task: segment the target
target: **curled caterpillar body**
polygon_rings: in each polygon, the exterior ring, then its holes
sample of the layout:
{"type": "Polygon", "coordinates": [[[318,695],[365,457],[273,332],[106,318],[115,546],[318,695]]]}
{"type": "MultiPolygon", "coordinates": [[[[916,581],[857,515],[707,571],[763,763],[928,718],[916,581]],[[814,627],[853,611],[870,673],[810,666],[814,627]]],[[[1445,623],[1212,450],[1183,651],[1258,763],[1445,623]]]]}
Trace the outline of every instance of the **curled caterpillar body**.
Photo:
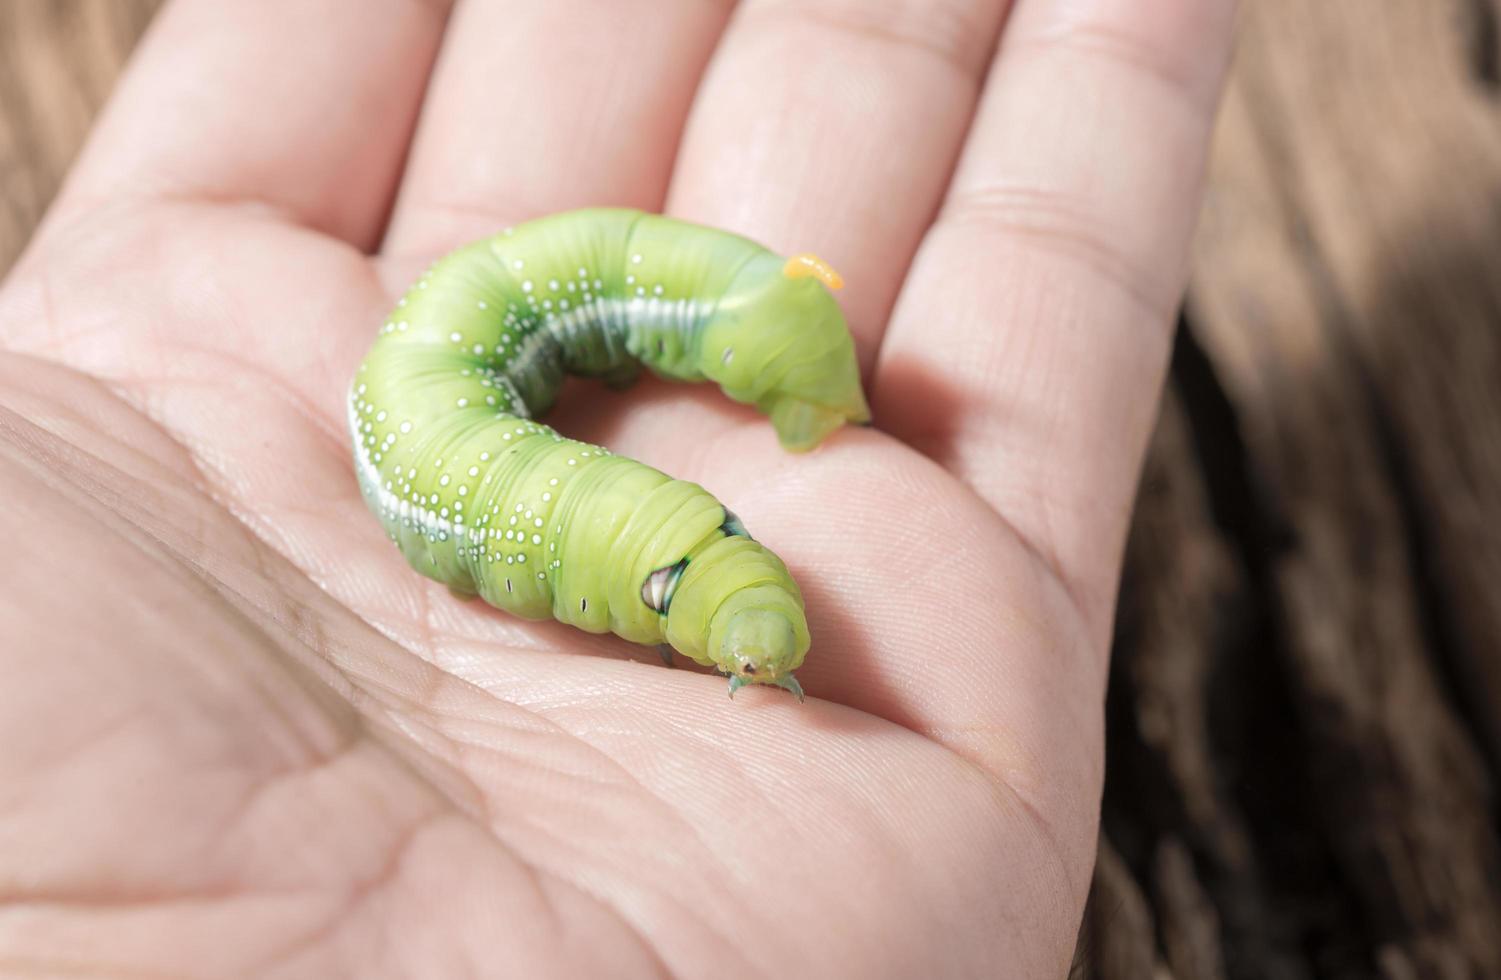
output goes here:
{"type": "Polygon", "coordinates": [[[792,674],[810,647],[801,594],[782,563],[706,490],[595,446],[565,438],[535,419],[551,406],[567,372],[627,382],[644,366],[669,380],[717,382],[728,395],[768,413],[784,447],[809,449],[847,421],[868,421],[852,340],[828,287],[838,288],[837,275],[812,255],[785,260],[739,236],[637,211],[602,209],[552,215],[471,244],[438,261],[407,293],[381,330],[351,386],[349,412],[357,475],[366,501],[415,570],[508,612],[531,619],[550,617],[591,632],[611,631],[638,644],[663,644],[731,676],[731,692],[746,683],[774,684],[802,694],[792,674]]]}

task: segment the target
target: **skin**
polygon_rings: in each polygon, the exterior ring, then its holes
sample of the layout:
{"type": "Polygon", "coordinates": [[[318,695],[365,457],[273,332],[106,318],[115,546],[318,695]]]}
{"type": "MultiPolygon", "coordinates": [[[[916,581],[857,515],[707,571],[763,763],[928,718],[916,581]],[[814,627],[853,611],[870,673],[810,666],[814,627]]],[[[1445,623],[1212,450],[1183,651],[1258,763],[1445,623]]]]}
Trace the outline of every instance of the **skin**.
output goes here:
{"type": "Polygon", "coordinates": [[[748,683],[782,687],[804,698],[794,674],[811,645],[802,595],[784,565],[705,490],[532,421],[555,403],[565,374],[602,377],[623,388],[646,368],[669,381],[717,383],[729,396],[767,412],[784,448],[806,452],[845,422],[869,422],[852,339],[830,289],[843,285],[835,272],[811,254],[785,260],[740,236],[636,210],[594,208],[548,216],[469,244],[440,259],[398,300],[350,384],[348,418],[361,494],[414,569],[454,590],[529,619],[552,618],[594,633],[609,631],[632,642],[663,647],[730,676],[730,694],[748,683]]]}
{"type": "Polygon", "coordinates": [[[0,294],[0,562],[0,960],[11,975],[995,976],[1061,977],[1068,965],[1093,860],[1102,765],[1101,706],[1121,542],[1167,356],[1233,11],[1218,0],[1075,0],[747,3],[733,16],[716,3],[468,2],[452,15],[438,2],[177,0],[155,28],[54,209],[0,294]],[[623,395],[589,385],[559,402],[557,428],[708,487],[736,487],[735,510],[798,576],[818,646],[803,669],[807,704],[762,688],[723,698],[722,679],[630,661],[618,640],[494,613],[412,573],[359,501],[343,433],[345,385],[398,292],[447,249],[536,215],[599,202],[644,208],[736,230],[784,253],[813,250],[837,268],[878,428],[842,431],[804,457],[784,454],[764,418],[713,393],[646,383],[623,395]]]}

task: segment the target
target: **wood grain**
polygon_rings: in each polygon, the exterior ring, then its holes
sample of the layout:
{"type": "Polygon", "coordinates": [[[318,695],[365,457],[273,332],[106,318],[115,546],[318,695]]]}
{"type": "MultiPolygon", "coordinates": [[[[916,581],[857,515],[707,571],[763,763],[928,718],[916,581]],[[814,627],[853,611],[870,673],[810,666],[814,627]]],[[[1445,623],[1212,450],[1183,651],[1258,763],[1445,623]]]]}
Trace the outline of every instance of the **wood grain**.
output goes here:
{"type": "Polygon", "coordinates": [[[5,0],[0,3],[0,277],[12,265],[53,196],[135,44],[159,4],[159,0],[5,0]]]}
{"type": "MultiPolygon", "coordinates": [[[[1108,709],[1110,738],[1101,853],[1074,972],[1095,978],[1501,977],[1501,846],[1495,792],[1501,757],[1501,201],[1501,10],[1493,0],[1245,0],[1240,51],[1217,137],[1189,302],[1130,540],[1108,709]]],[[[0,271],[19,254],[157,3],[152,0],[7,0],[0,11],[0,271]]]]}
{"type": "Polygon", "coordinates": [[[1171,917],[1215,915],[1225,974],[1234,977],[1501,977],[1501,862],[1494,788],[1501,751],[1501,564],[1501,346],[1501,118],[1497,108],[1495,7],[1482,1],[1249,0],[1237,63],[1219,127],[1175,384],[1142,491],[1124,606],[1116,669],[1106,827],[1160,922],[1155,941],[1176,977],[1215,969],[1202,927],[1166,925],[1171,917]],[[1240,573],[1225,595],[1205,588],[1186,554],[1222,548],[1240,573]],[[1194,436],[1191,451],[1172,432],[1184,415],[1194,436]],[[1213,520],[1204,521],[1194,484],[1201,481],[1213,520]],[[1192,861],[1162,860],[1181,841],[1192,861]],[[1173,718],[1166,739],[1151,724],[1173,718]]]}

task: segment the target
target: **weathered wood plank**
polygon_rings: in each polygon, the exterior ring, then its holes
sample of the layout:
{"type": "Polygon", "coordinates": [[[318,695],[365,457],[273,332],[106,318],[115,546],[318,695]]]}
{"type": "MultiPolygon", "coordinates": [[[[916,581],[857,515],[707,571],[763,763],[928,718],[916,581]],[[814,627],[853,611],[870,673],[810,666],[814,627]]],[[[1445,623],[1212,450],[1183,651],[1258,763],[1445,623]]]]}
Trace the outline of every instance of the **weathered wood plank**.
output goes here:
{"type": "Polygon", "coordinates": [[[1501,751],[1494,722],[1501,709],[1501,602],[1493,585],[1501,554],[1501,400],[1498,395],[1496,254],[1501,254],[1501,129],[1488,95],[1470,68],[1458,4],[1402,0],[1375,7],[1360,0],[1260,0],[1247,6],[1241,53],[1221,123],[1192,292],[1202,338],[1239,414],[1266,509],[1284,517],[1293,538],[1269,563],[1321,826],[1362,908],[1380,972],[1392,976],[1501,976],[1501,874],[1492,779],[1476,743],[1501,751]]]}
{"type": "Polygon", "coordinates": [[[49,203],[143,29],[161,0],[8,0],[0,5],[0,277],[12,265],[49,203]]]}
{"type": "Polygon", "coordinates": [[[1100,841],[1091,895],[1085,913],[1071,980],[1146,980],[1167,976],[1166,967],[1157,954],[1156,926],[1150,905],[1130,870],[1106,838],[1100,841]]]}
{"type": "MultiPolygon", "coordinates": [[[[1241,477],[1234,421],[1201,354],[1183,339],[1143,477],[1141,494],[1128,548],[1109,704],[1109,755],[1104,820],[1105,832],[1150,900],[1159,954],[1173,976],[1304,977],[1335,975],[1326,969],[1334,962],[1350,976],[1369,975],[1369,958],[1357,950],[1320,951],[1321,937],[1352,920],[1348,899],[1315,872],[1333,867],[1302,804],[1310,775],[1299,762],[1304,748],[1279,658],[1263,572],[1243,553],[1247,541],[1265,537],[1237,482],[1241,477]]],[[[1119,894],[1123,886],[1102,876],[1095,885],[1119,894]]]]}

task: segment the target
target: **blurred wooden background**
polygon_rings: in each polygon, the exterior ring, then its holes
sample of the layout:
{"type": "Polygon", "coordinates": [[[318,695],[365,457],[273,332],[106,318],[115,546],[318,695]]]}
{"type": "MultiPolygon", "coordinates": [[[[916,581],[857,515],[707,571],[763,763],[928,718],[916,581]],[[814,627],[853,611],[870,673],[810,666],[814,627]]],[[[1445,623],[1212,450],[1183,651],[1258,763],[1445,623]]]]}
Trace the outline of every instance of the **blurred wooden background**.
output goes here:
{"type": "MultiPolygon", "coordinates": [[[[1144,481],[1128,557],[1109,704],[1110,744],[1101,856],[1075,974],[1093,978],[1501,978],[1501,826],[1494,792],[1501,761],[1501,0],[1245,0],[1239,57],[1222,119],[1171,387],[1144,481]]],[[[7,269],[49,200],[156,0],[0,0],[0,270],[7,269]]]]}

